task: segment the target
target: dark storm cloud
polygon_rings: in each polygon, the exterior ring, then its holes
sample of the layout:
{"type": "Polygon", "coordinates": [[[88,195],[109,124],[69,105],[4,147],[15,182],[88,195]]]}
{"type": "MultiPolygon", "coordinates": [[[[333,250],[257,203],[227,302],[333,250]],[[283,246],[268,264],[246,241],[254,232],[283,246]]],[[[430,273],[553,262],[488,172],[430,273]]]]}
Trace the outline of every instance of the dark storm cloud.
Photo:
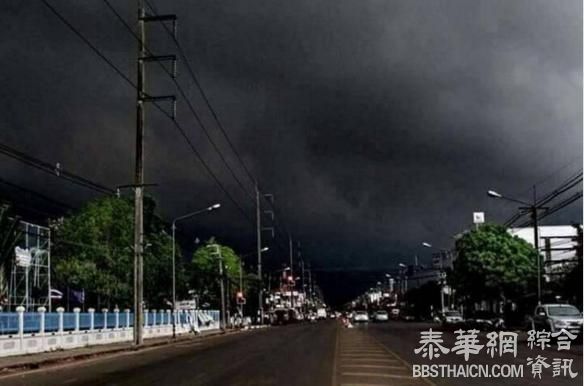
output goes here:
{"type": "MultiPolygon", "coordinates": [[[[490,187],[529,198],[528,186],[557,171],[539,187],[545,192],[579,167],[582,160],[582,3],[577,1],[326,1],[263,1],[197,1],[159,2],[160,11],[178,13],[180,38],[212,102],[240,152],[265,189],[274,193],[287,226],[304,242],[304,254],[322,265],[386,267],[424,252],[418,246],[423,239],[447,246],[452,235],[468,227],[472,210],[486,210],[488,219],[500,221],[514,213],[514,206],[488,200],[483,192],[490,187]]],[[[2,65],[3,141],[53,160],[61,160],[73,170],[112,185],[131,181],[134,91],[125,85],[39,3],[14,1],[3,4],[2,22],[11,35],[1,43],[2,65]]],[[[156,194],[165,214],[171,216],[212,201],[226,201],[227,209],[211,219],[196,232],[219,234],[243,248],[252,248],[251,228],[206,176],[171,126],[154,111],[149,116],[147,177],[162,184],[156,194]]],[[[53,1],[74,22],[127,73],[134,74],[135,43],[100,2],[53,1]]],[[[252,217],[251,204],[228,174],[199,128],[191,126],[191,138],[228,188],[252,217]]],[[[204,107],[184,67],[179,63],[180,79],[192,95],[195,106],[204,107]]],[[[550,221],[581,221],[581,202],[550,221]]],[[[156,28],[149,29],[153,46],[165,52],[173,49],[156,28]]],[[[54,183],[54,197],[83,201],[84,197],[54,183]]],[[[20,166],[2,163],[2,173],[24,182],[20,166]]],[[[219,145],[226,150],[226,143],[214,128],[209,113],[201,114],[219,145]]],[[[162,92],[171,89],[156,73],[149,86],[162,92]]],[[[128,20],[136,14],[125,2],[113,2],[128,20]]],[[[179,104],[180,122],[193,124],[185,105],[179,104]]],[[[243,181],[251,188],[231,154],[226,154],[243,181]]]]}

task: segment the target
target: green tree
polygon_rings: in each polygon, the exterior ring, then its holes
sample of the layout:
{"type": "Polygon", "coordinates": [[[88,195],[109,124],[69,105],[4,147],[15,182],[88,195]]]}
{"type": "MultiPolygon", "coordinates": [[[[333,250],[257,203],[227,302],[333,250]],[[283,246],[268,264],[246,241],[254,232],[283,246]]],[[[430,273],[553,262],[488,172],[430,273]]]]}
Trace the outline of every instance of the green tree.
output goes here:
{"type": "MultiPolygon", "coordinates": [[[[133,219],[134,213],[133,202],[127,198],[104,197],[87,204],[78,212],[61,220],[53,226],[54,230],[53,267],[57,284],[62,288],[69,287],[85,290],[89,295],[90,301],[108,306],[131,307],[133,303],[133,219]]],[[[172,240],[165,230],[164,222],[155,214],[155,203],[150,199],[146,199],[144,207],[144,297],[147,307],[167,307],[166,301],[171,300],[172,240]]]]}
{"type": "MultiPolygon", "coordinates": [[[[217,244],[213,238],[205,243],[195,251],[189,269],[189,283],[190,287],[196,289],[197,294],[201,303],[208,303],[213,307],[219,307],[220,303],[220,286],[219,261],[214,254],[214,250],[210,245],[217,244]]],[[[232,300],[238,289],[240,262],[240,257],[235,253],[233,249],[227,246],[218,244],[220,249],[225,271],[224,271],[226,287],[226,292],[228,299],[232,300]]],[[[244,271],[243,276],[248,278],[248,276],[244,271]]]]}
{"type": "Polygon", "coordinates": [[[456,243],[456,258],[453,269],[448,276],[448,280],[455,289],[469,301],[517,299],[533,291],[537,273],[536,268],[536,260],[537,252],[529,243],[515,236],[510,235],[504,227],[492,224],[485,224],[477,229],[467,232],[456,243]]]}

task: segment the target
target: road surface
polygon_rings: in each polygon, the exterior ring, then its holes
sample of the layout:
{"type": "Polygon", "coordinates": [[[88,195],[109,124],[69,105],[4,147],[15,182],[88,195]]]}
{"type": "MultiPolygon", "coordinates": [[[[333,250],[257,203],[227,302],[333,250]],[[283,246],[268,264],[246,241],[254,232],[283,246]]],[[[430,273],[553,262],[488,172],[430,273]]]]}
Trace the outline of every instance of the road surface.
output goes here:
{"type": "MultiPolygon", "coordinates": [[[[202,341],[184,341],[180,343],[64,364],[32,371],[0,377],[0,385],[52,385],[141,385],[261,386],[266,385],[289,386],[342,386],[493,385],[582,385],[581,345],[569,353],[557,354],[565,358],[574,358],[576,363],[573,369],[579,373],[576,379],[563,377],[551,378],[551,368],[542,380],[534,379],[528,369],[520,379],[466,378],[430,379],[412,378],[411,364],[428,363],[412,352],[419,344],[419,332],[435,325],[397,322],[363,325],[350,329],[342,328],[335,320],[317,323],[277,327],[210,338],[202,341]]],[[[532,354],[520,341],[517,359],[507,358],[499,363],[524,363],[525,357],[532,354]]],[[[465,363],[461,356],[446,355],[436,363],[465,363]]],[[[482,352],[474,363],[491,363],[488,356],[482,352]]],[[[445,344],[452,345],[448,337],[445,344]]]]}

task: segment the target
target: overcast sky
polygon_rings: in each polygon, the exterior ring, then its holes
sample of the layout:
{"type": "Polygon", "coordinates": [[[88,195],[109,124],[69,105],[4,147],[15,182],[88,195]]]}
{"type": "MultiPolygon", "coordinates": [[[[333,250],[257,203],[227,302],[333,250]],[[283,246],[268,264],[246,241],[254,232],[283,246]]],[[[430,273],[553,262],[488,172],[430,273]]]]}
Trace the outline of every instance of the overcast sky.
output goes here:
{"type": "MultiPolygon", "coordinates": [[[[186,1],[153,1],[161,11],[178,15],[178,37],[227,133],[264,192],[274,193],[280,231],[289,230],[302,244],[302,254],[320,269],[389,269],[418,255],[421,261],[430,261],[429,251],[420,247],[422,240],[450,247],[453,235],[471,226],[473,211],[486,211],[487,221],[502,222],[515,213],[515,205],[489,199],[484,192],[490,188],[523,199],[530,199],[533,183],[544,194],[582,167],[582,2],[577,0],[427,1],[406,0],[186,1]]],[[[0,6],[5,38],[0,43],[1,142],[109,186],[132,183],[135,121],[135,92],[38,1],[6,0],[0,6]]],[[[154,108],[147,109],[146,180],[160,185],[151,191],[167,220],[217,201],[223,204],[221,211],[183,225],[184,234],[203,237],[214,235],[243,252],[254,249],[254,228],[206,174],[174,127],[154,108]]],[[[125,73],[135,80],[136,43],[101,0],[49,1],[125,73]]],[[[0,177],[76,206],[97,195],[50,176],[45,176],[2,156],[0,177]]],[[[182,100],[178,102],[178,118],[200,153],[252,221],[254,204],[230,175],[182,100]]],[[[254,191],[252,185],[204,105],[183,63],[178,62],[179,79],[214,139],[248,192],[254,191]]],[[[148,27],[148,46],[157,54],[177,53],[161,26],[148,27]]],[[[148,65],[148,93],[173,93],[172,83],[155,65],[148,65]]],[[[545,220],[549,225],[582,221],[582,201],[545,220]]],[[[109,0],[134,27],[137,12],[128,1],[109,0]]],[[[284,259],[282,250],[267,257],[277,264],[284,259]]]]}

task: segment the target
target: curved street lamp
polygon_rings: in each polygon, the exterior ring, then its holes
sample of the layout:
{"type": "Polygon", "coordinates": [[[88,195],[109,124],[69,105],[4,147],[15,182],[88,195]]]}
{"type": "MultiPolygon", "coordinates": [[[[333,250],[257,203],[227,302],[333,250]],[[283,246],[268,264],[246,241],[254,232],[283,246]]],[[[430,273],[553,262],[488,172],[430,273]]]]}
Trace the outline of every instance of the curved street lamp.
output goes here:
{"type": "Polygon", "coordinates": [[[176,258],[176,223],[193,217],[200,214],[210,212],[219,209],[222,205],[216,202],[215,204],[200,210],[183,215],[175,218],[172,223],[172,290],[173,326],[172,336],[174,340],[176,337],[176,273],[176,266],[175,262],[176,258]]]}

